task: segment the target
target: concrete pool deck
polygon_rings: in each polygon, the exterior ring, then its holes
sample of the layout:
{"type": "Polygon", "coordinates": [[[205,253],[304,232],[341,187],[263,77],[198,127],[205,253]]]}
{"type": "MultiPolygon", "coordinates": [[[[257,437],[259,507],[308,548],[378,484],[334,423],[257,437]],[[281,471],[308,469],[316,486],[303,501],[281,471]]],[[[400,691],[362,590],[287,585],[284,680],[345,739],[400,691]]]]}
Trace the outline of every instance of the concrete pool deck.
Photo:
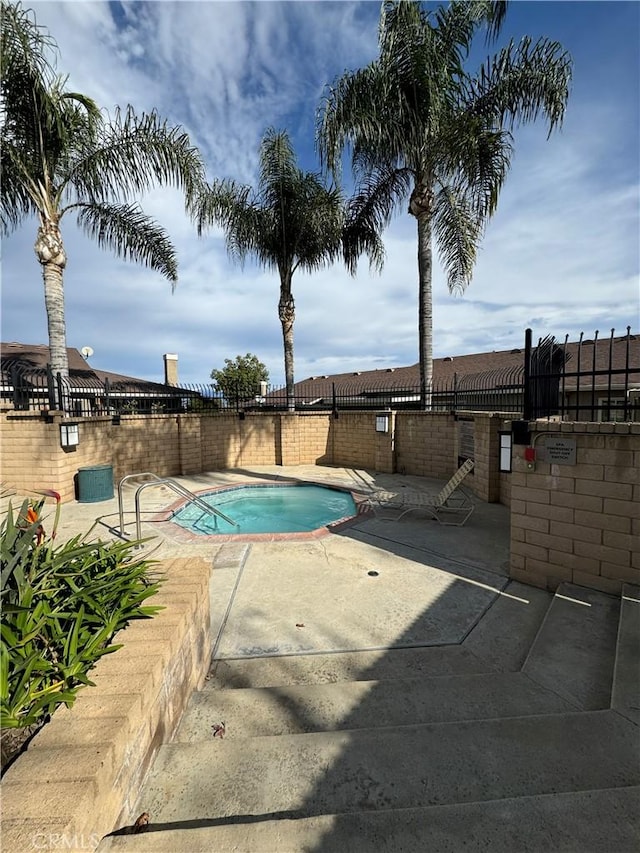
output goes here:
{"type": "MultiPolygon", "coordinates": [[[[506,575],[509,546],[509,513],[506,507],[474,499],[475,512],[463,528],[447,527],[432,522],[425,514],[419,513],[404,519],[399,525],[390,519],[370,518],[358,520],[357,526],[366,521],[365,529],[384,538],[391,532],[402,532],[399,541],[421,548],[431,544],[436,552],[445,546],[447,555],[454,558],[466,554],[472,557],[472,562],[506,575]]],[[[338,486],[365,494],[373,486],[386,490],[421,489],[430,492],[439,491],[443,484],[442,480],[413,476],[378,474],[359,469],[306,465],[302,466],[254,466],[250,468],[209,472],[194,476],[174,476],[174,480],[194,493],[213,488],[241,483],[277,481],[308,482],[338,486]]],[[[176,494],[165,485],[145,490],[141,496],[142,536],[151,540],[144,550],[158,559],[191,553],[206,556],[216,552],[224,542],[213,537],[198,537],[188,544],[175,534],[174,526],[152,520],[176,500],[176,494]]],[[[63,505],[58,532],[59,539],[84,534],[93,528],[91,535],[105,539],[118,535],[119,522],[117,492],[114,488],[114,498],[90,504],[75,502],[63,505]]],[[[134,494],[140,482],[126,483],[123,490],[123,505],[125,512],[125,526],[128,538],[135,538],[134,494]]]]}
{"type": "MultiPolygon", "coordinates": [[[[507,507],[475,501],[475,511],[464,527],[442,526],[420,511],[395,522],[393,510],[383,518],[367,514],[327,535],[264,541],[259,537],[188,536],[175,524],[154,521],[166,507],[175,503],[175,494],[166,485],[144,490],[141,501],[143,538],[150,538],[140,553],[161,560],[192,555],[212,560],[215,569],[211,597],[215,657],[227,658],[319,653],[460,642],[508,582],[509,516],[507,507]],[[437,603],[456,586],[456,606],[439,613],[437,603]],[[351,606],[355,598],[360,603],[356,613],[351,606]]],[[[310,466],[289,467],[269,466],[172,478],[194,493],[224,485],[269,480],[331,484],[366,493],[373,483],[379,488],[398,490],[409,487],[437,491],[442,485],[441,481],[398,475],[380,475],[357,469],[310,466]]],[[[90,535],[106,539],[117,536],[119,522],[117,496],[105,502],[63,505],[58,538],[85,533],[98,520],[90,535]]],[[[126,531],[135,539],[134,496],[138,483],[127,483],[123,491],[126,531]]]]}

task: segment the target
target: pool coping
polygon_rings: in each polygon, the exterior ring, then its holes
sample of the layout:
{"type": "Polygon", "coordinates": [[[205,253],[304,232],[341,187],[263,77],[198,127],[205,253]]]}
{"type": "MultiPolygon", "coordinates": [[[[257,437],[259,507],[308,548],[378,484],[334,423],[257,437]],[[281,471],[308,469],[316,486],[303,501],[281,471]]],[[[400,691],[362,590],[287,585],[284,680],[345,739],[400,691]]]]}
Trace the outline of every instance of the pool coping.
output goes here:
{"type": "Polygon", "coordinates": [[[182,498],[175,500],[166,508],[156,513],[148,520],[153,523],[164,522],[171,525],[171,537],[174,542],[187,544],[195,542],[203,543],[209,541],[218,544],[246,542],[308,541],[315,540],[344,529],[361,520],[362,516],[371,512],[371,508],[365,494],[356,491],[346,486],[308,480],[257,480],[253,479],[203,489],[192,492],[198,497],[220,491],[232,491],[248,487],[318,486],[351,494],[356,507],[356,514],[343,517],[311,531],[303,531],[282,533],[205,534],[192,532],[171,520],[175,512],[188,503],[188,499],[182,498]]]}

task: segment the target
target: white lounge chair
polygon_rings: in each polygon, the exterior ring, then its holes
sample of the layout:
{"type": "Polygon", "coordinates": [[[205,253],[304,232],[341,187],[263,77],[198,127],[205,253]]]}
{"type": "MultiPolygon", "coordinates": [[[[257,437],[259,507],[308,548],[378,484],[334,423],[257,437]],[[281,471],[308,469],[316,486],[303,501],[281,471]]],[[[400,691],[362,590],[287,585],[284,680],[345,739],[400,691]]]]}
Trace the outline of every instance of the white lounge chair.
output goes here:
{"type": "Polygon", "coordinates": [[[399,520],[407,514],[417,510],[423,510],[427,512],[441,524],[448,525],[462,526],[473,512],[475,505],[459,487],[464,479],[474,466],[474,461],[466,460],[437,495],[415,490],[403,490],[397,493],[385,490],[376,490],[366,497],[376,516],[381,508],[398,509],[402,510],[399,515],[393,517],[399,520]]]}

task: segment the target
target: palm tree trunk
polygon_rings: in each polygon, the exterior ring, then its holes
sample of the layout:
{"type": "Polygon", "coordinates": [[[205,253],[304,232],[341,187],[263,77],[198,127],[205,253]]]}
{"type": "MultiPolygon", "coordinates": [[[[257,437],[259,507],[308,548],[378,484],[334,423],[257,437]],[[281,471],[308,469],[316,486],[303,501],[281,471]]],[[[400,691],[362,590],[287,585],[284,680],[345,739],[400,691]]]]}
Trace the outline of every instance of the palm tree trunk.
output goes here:
{"type": "Polygon", "coordinates": [[[433,306],[432,283],[433,260],[432,249],[432,190],[429,182],[418,182],[411,196],[409,212],[417,218],[418,240],[419,299],[419,353],[420,375],[420,405],[423,410],[431,409],[433,366],[433,306]]]}
{"type": "Polygon", "coordinates": [[[295,411],[294,387],[294,363],[293,340],[293,328],[295,317],[295,305],[291,290],[291,272],[281,274],[281,285],[280,298],[278,307],[283,336],[286,394],[288,411],[295,411]]]}
{"type": "Polygon", "coordinates": [[[69,375],[67,354],[63,280],[63,273],[67,258],[59,228],[56,223],[46,222],[40,226],[34,248],[38,261],[42,266],[48,329],[51,368],[54,375],[60,374],[63,384],[68,384],[69,375]]]}

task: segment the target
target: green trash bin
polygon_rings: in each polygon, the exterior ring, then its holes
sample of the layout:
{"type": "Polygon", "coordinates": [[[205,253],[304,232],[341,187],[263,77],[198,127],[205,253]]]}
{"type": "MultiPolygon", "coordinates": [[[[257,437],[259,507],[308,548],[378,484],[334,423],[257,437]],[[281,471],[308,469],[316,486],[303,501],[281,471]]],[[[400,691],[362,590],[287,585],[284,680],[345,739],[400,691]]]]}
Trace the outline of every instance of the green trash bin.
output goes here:
{"type": "Polygon", "coordinates": [[[84,467],[78,470],[78,502],[97,502],[111,499],[114,495],[113,482],[113,467],[110,463],[100,465],[84,467]]]}

